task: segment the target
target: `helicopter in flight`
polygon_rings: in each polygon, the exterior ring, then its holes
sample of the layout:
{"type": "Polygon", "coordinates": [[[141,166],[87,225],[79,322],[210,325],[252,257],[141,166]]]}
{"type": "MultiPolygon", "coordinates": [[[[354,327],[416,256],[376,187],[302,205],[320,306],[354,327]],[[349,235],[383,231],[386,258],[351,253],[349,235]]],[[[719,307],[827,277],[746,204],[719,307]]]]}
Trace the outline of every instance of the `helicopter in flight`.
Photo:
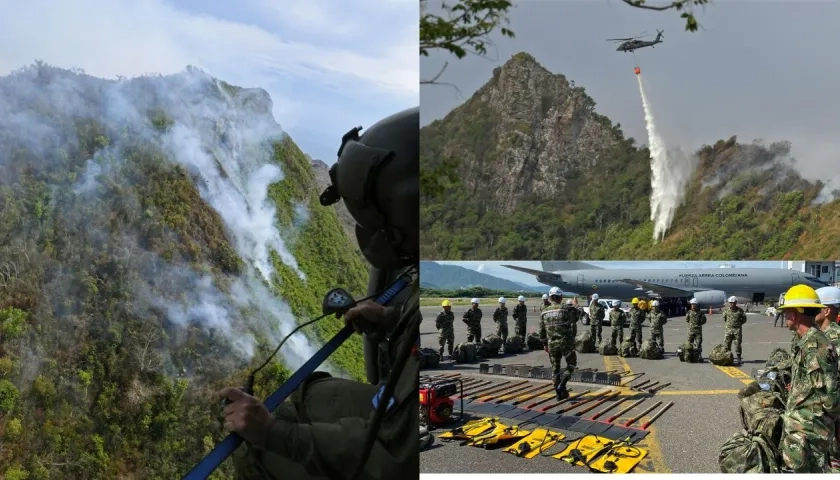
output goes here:
{"type": "Polygon", "coordinates": [[[658,43],[662,43],[663,35],[663,31],[657,29],[657,37],[652,41],[648,41],[640,40],[641,36],[635,37],[615,39],[609,39],[606,41],[623,42],[618,46],[617,51],[632,52],[639,48],[652,47],[658,43]]]}

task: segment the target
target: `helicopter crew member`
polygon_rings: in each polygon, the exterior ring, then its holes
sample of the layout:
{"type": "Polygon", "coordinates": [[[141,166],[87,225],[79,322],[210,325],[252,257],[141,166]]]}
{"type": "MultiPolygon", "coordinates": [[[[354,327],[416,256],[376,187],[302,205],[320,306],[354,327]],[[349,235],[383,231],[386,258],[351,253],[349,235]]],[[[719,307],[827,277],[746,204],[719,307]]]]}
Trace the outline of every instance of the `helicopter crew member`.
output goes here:
{"type": "Polygon", "coordinates": [[[600,345],[602,338],[602,324],[605,317],[605,313],[604,309],[599,302],[599,294],[592,294],[592,300],[589,307],[590,322],[591,338],[597,342],[596,344],[600,345]]]}
{"type": "Polygon", "coordinates": [[[645,312],[640,307],[640,300],[634,297],[631,301],[631,308],[629,313],[630,321],[630,341],[634,344],[637,351],[640,350],[643,342],[641,325],[644,320],[645,312]]]}
{"type": "Polygon", "coordinates": [[[508,334],[508,310],[506,306],[506,298],[502,297],[498,298],[499,306],[494,312],[493,319],[497,326],[496,335],[500,337],[502,342],[502,353],[504,353],[506,346],[508,334]]]}
{"type": "MultiPolygon", "coordinates": [[[[373,480],[399,478],[419,472],[418,449],[418,409],[417,380],[419,363],[415,347],[419,332],[419,281],[414,281],[409,288],[398,294],[391,306],[383,306],[371,301],[360,302],[344,314],[345,323],[365,332],[366,341],[374,346],[376,362],[365,361],[379,371],[367,373],[371,384],[333,377],[323,372],[316,372],[272,415],[259,400],[237,388],[225,388],[219,393],[233,402],[224,407],[224,429],[242,436],[248,448],[239,448],[235,456],[238,478],[349,479],[361,468],[359,479],[373,480]],[[384,417],[373,414],[386,381],[395,386],[384,417]],[[372,430],[370,423],[381,418],[380,428],[372,430]],[[404,367],[392,372],[387,371],[405,361],[404,367]],[[372,437],[373,448],[367,448],[372,437]]],[[[330,205],[342,199],[356,222],[357,239],[362,253],[373,267],[372,275],[387,286],[404,272],[417,270],[419,262],[419,177],[419,108],[412,108],[383,119],[359,136],[356,128],[343,137],[338,160],[329,173],[333,184],[321,195],[321,204],[330,205]]]]}
{"type": "Polygon", "coordinates": [[[479,299],[474,297],[471,301],[471,308],[466,311],[463,315],[463,322],[467,325],[468,331],[468,337],[467,341],[470,342],[481,343],[481,320],[483,315],[482,311],[479,307],[479,299]]]}
{"type": "Polygon", "coordinates": [[[626,314],[621,308],[621,303],[619,300],[615,300],[611,303],[613,308],[610,313],[611,335],[611,345],[616,346],[620,348],[624,340],[624,333],[623,329],[627,319],[626,314]]]}
{"type": "Polygon", "coordinates": [[[454,314],[451,310],[451,302],[448,300],[444,300],[441,305],[443,309],[443,311],[439,313],[436,319],[436,327],[438,330],[439,350],[439,354],[441,358],[443,357],[444,347],[448,342],[448,354],[450,359],[452,359],[454,346],[454,314]]]}
{"type": "Polygon", "coordinates": [[[784,417],[784,432],[780,447],[780,451],[786,467],[796,473],[829,473],[831,469],[829,459],[833,438],[836,438],[837,416],[840,411],[840,373],[838,367],[836,347],[816,325],[815,318],[824,308],[816,291],[807,285],[795,285],[788,290],[780,308],[784,310],[787,326],[799,339],[793,349],[790,390],[787,397],[784,417]]]}
{"type": "Polygon", "coordinates": [[[552,304],[541,313],[539,324],[539,335],[545,349],[550,355],[553,369],[552,376],[557,399],[561,401],[569,397],[566,386],[577,364],[573,328],[575,318],[571,306],[562,304],[562,291],[557,287],[552,287],[549,294],[552,304]],[[562,359],[566,359],[566,369],[561,372],[562,359]]]}
{"type": "Polygon", "coordinates": [[[742,365],[742,326],[747,320],[745,312],[737,304],[737,298],[731,295],[728,299],[728,307],[724,309],[723,315],[723,319],[725,323],[725,337],[724,342],[726,345],[727,350],[731,351],[733,339],[735,343],[735,361],[738,365],[742,365]]]}
{"type": "Polygon", "coordinates": [[[698,302],[696,298],[692,298],[689,302],[690,308],[686,315],[686,321],[689,326],[688,343],[692,344],[695,352],[702,358],[702,342],[703,338],[702,333],[702,327],[706,322],[706,315],[698,307],[698,302]]]}
{"type": "Polygon", "coordinates": [[[518,296],[518,304],[514,307],[513,316],[515,323],[515,335],[519,337],[524,345],[527,333],[527,307],[525,304],[526,298],[523,296],[518,296]]]}

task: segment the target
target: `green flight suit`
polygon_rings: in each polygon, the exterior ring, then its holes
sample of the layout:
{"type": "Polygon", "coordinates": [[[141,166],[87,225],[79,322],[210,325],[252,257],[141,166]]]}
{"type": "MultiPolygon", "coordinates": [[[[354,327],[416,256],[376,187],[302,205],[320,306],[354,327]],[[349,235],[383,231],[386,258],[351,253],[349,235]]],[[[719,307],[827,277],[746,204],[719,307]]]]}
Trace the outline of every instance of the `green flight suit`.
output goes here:
{"type": "MultiPolygon", "coordinates": [[[[237,469],[237,479],[349,479],[356,468],[374,411],[373,399],[386,379],[381,380],[380,386],[332,377],[322,372],[316,372],[274,413],[275,419],[264,448],[257,448],[250,446],[240,448],[234,458],[237,469]]],[[[395,404],[385,415],[360,480],[379,480],[416,477],[419,473],[419,463],[417,438],[419,429],[417,383],[419,364],[416,352],[413,351],[400,375],[394,392],[395,404]]],[[[417,328],[391,337],[386,351],[392,364],[405,342],[416,344],[419,334],[417,328]]],[[[395,303],[396,308],[389,308],[389,316],[395,320],[419,302],[419,282],[401,296],[403,304],[395,303]]]]}

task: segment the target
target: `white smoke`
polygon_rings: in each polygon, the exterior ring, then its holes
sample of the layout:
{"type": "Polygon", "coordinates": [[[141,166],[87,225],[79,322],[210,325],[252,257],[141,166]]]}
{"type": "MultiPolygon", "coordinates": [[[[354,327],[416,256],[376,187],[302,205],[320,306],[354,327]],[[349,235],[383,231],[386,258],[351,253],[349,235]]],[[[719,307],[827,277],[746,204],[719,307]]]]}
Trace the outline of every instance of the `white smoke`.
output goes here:
{"type": "MultiPolygon", "coordinates": [[[[92,205],[103,203],[99,196],[108,189],[108,179],[119,176],[128,159],[121,156],[128,143],[139,138],[162,149],[166,159],[182,166],[196,179],[200,196],[220,215],[237,253],[247,265],[243,273],[220,288],[205,272],[180,262],[167,262],[139,246],[135,237],[122,240],[127,255],[143,256],[142,271],[134,272],[138,279],[132,307],[138,312],[163,311],[168,322],[185,328],[196,323],[213,335],[222,335],[241,358],[248,359],[255,353],[256,334],[276,343],[298,324],[289,307],[271,291],[274,278],[272,252],[303,280],[304,276],[275,223],[276,207],[268,197],[268,186],[283,179],[283,172],[275,162],[273,144],[285,135],[271,115],[271,102],[263,90],[240,90],[233,97],[220,82],[195,69],[173,76],[110,81],[63,73],[41,82],[38,75],[51,76],[52,72],[31,66],[6,78],[0,88],[0,137],[16,138],[47,162],[68,143],[50,117],[26,111],[26,105],[44,105],[63,118],[78,119],[94,118],[109,129],[131,135],[109,135],[110,144],[92,156],[78,175],[72,193],[92,205]],[[172,124],[162,135],[149,119],[149,111],[159,106],[172,124]],[[154,290],[172,292],[171,298],[161,298],[154,290]]],[[[314,354],[314,348],[303,334],[293,337],[281,352],[289,368],[296,368],[314,354]]],[[[309,215],[304,204],[293,205],[294,229],[306,224],[309,215]]],[[[6,159],[0,158],[0,168],[6,159]]]]}
{"type": "Polygon", "coordinates": [[[677,149],[669,149],[657,130],[652,110],[644,89],[641,74],[636,74],[644,110],[646,127],[648,135],[648,146],[651,156],[651,185],[652,189],[650,198],[651,218],[654,224],[653,238],[656,242],[662,239],[673,221],[674,214],[684,198],[684,192],[697,165],[697,157],[689,155],[677,149]]]}

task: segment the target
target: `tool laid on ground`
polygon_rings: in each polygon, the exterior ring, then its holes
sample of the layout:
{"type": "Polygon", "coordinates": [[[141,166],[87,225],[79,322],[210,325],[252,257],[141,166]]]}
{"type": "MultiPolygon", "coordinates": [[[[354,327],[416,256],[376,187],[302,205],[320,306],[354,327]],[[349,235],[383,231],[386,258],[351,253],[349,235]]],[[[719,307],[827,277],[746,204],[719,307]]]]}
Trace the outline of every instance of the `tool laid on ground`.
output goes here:
{"type": "MultiPolygon", "coordinates": [[[[499,404],[505,401],[531,394],[531,392],[545,390],[547,386],[540,384],[536,384],[538,385],[531,384],[521,391],[514,393],[510,392],[503,395],[492,401],[499,404]]],[[[516,400],[511,404],[517,405],[516,400]]]]}
{"type": "Polygon", "coordinates": [[[616,407],[626,400],[628,399],[626,398],[621,398],[605,408],[593,415],[593,416],[589,419],[594,421],[605,413],[616,407]]]}
{"type": "Polygon", "coordinates": [[[612,423],[623,415],[636,407],[646,400],[646,398],[641,398],[627,407],[623,409],[614,415],[610,417],[605,421],[608,423],[612,423]]]}
{"type": "Polygon", "coordinates": [[[644,385],[644,387],[641,386],[631,387],[631,390],[640,391],[645,391],[661,383],[658,381],[644,385]]]}
{"type": "Polygon", "coordinates": [[[599,393],[568,406],[562,409],[557,411],[556,413],[565,413],[575,409],[582,405],[599,399],[605,396],[614,393],[610,390],[608,390],[603,392],[599,393]]]}
{"type": "Polygon", "coordinates": [[[592,383],[606,385],[620,386],[622,376],[614,371],[602,372],[596,372],[576,371],[572,373],[570,380],[572,382],[585,383],[592,383]]]}
{"type": "Polygon", "coordinates": [[[521,429],[518,425],[514,425],[501,430],[502,431],[496,430],[490,433],[473,438],[461,444],[480,447],[487,449],[497,446],[501,443],[504,444],[513,440],[518,441],[530,435],[531,431],[521,429]]]}
{"type": "Polygon", "coordinates": [[[627,386],[631,383],[636,381],[640,378],[645,375],[645,371],[640,373],[631,373],[625,376],[624,380],[621,386],[627,386]],[[634,377],[632,379],[628,380],[626,379],[630,377],[634,377]]]}
{"type": "Polygon", "coordinates": [[[633,390],[634,390],[648,384],[652,381],[652,379],[648,379],[648,380],[643,381],[634,385],[628,385],[629,388],[633,390]]]}
{"type": "Polygon", "coordinates": [[[649,421],[645,422],[642,426],[642,429],[645,430],[657,419],[663,414],[672,406],[673,406],[674,402],[670,402],[652,416],[649,421]]]}
{"type": "Polygon", "coordinates": [[[523,382],[519,384],[513,385],[510,388],[506,388],[486,395],[482,395],[477,401],[481,403],[486,403],[494,401],[494,400],[514,394],[530,388],[531,384],[528,382],[523,382]]]}
{"type": "Polygon", "coordinates": [[[549,394],[554,392],[554,386],[549,384],[544,386],[536,391],[528,394],[513,402],[514,405],[518,405],[527,401],[533,400],[541,395],[549,394]]]}
{"type": "MultiPolygon", "coordinates": [[[[554,402],[539,409],[541,411],[545,412],[562,404],[570,401],[573,399],[572,396],[569,397],[563,400],[554,402]]],[[[580,398],[578,397],[583,396],[583,393],[573,398],[575,399],[580,398]]],[[[581,400],[582,402],[587,400],[581,400]]]]}
{"type": "Polygon", "coordinates": [[[486,433],[495,428],[499,420],[498,418],[490,418],[488,417],[468,422],[461,426],[439,435],[438,438],[443,441],[460,440],[465,440],[486,433]]]}
{"type": "Polygon", "coordinates": [[[559,459],[571,464],[588,468],[592,473],[629,473],[647,455],[647,451],[633,446],[627,441],[614,441],[610,439],[594,435],[585,435],[558,454],[552,456],[552,458],[559,459]]]}
{"type": "MultiPolygon", "coordinates": [[[[585,390],[585,391],[574,395],[570,395],[567,399],[557,402],[553,403],[550,407],[546,407],[544,411],[557,406],[565,402],[571,401],[576,399],[591,392],[591,390],[585,390]]],[[[549,397],[544,399],[530,404],[525,406],[524,408],[529,409],[533,408],[544,403],[553,399],[557,397],[549,397]]]]}
{"type": "Polygon", "coordinates": [[[623,426],[628,427],[640,419],[654,409],[663,403],[662,401],[659,401],[636,416],[626,422],[623,426]]]}
{"type": "Polygon", "coordinates": [[[489,381],[478,384],[474,384],[468,387],[465,387],[465,391],[462,395],[457,395],[452,398],[462,398],[460,397],[468,398],[469,395],[482,389],[486,389],[492,387],[493,383],[489,381]]]}
{"type": "Polygon", "coordinates": [[[620,392],[616,390],[615,392],[603,398],[592,404],[580,411],[575,413],[576,416],[581,416],[586,413],[594,409],[610,400],[615,398],[620,392]]]}
{"type": "Polygon", "coordinates": [[[653,395],[667,387],[671,385],[671,383],[667,383],[658,386],[654,388],[648,388],[647,391],[649,394],[653,395]]]}
{"type": "Polygon", "coordinates": [[[451,421],[457,421],[464,418],[464,406],[463,397],[460,398],[460,412],[457,418],[452,418],[455,402],[451,397],[455,395],[459,390],[463,393],[463,381],[459,379],[445,379],[443,380],[434,380],[425,382],[419,385],[419,399],[421,423],[425,424],[429,429],[449,423],[451,421]]]}
{"type": "Polygon", "coordinates": [[[529,459],[533,458],[552,447],[558,442],[565,439],[565,435],[559,432],[555,432],[542,428],[538,428],[532,431],[530,435],[510,446],[503,449],[504,452],[511,453],[519,457],[529,459]]]}

